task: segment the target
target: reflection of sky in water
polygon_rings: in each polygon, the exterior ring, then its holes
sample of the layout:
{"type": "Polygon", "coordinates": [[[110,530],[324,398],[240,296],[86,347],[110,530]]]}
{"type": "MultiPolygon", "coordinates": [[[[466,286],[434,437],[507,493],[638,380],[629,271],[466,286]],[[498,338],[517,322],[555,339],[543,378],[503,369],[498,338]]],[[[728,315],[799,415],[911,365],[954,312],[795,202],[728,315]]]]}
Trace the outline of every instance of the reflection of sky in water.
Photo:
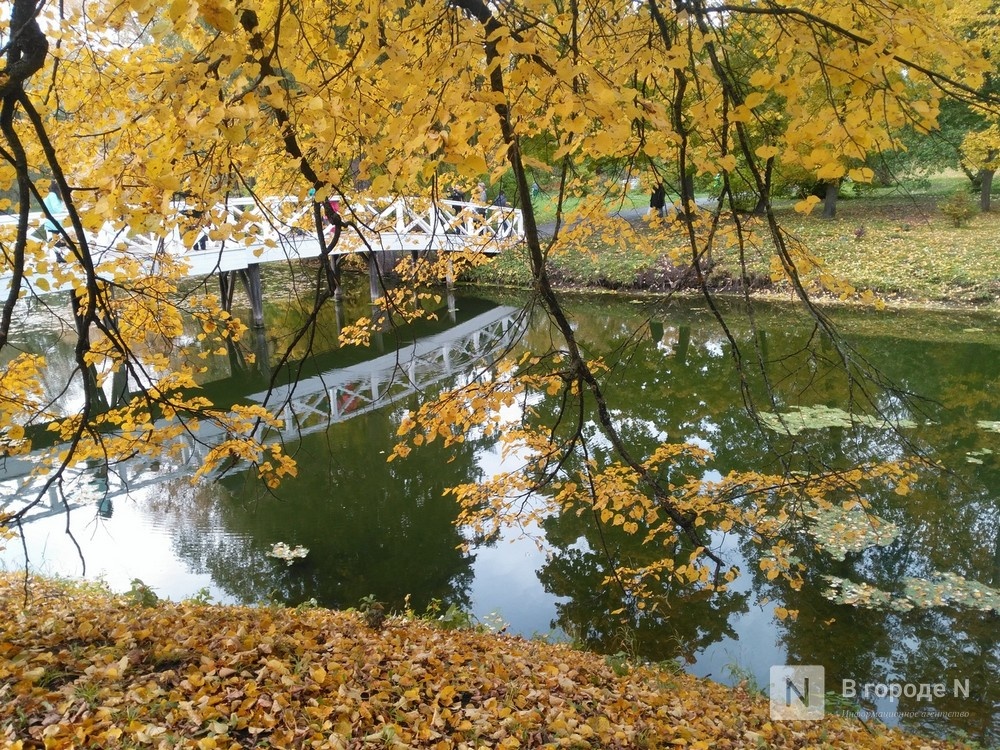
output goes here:
{"type": "MultiPolygon", "coordinates": [[[[26,537],[29,556],[33,570],[48,575],[79,577],[83,569],[81,554],[86,562],[86,579],[104,581],[115,591],[127,591],[136,577],[152,588],[159,596],[178,600],[195,595],[202,587],[207,587],[218,602],[227,599],[213,584],[209,574],[191,571],[177,555],[174,546],[174,519],[169,515],[156,515],[145,505],[150,496],[164,490],[153,487],[135,491],[132,498],[115,499],[111,518],[102,518],[91,505],[73,509],[68,526],[80,548],[80,553],[67,533],[66,516],[61,512],[30,524],[26,537]]],[[[0,555],[0,560],[8,571],[23,567],[23,551],[17,538],[0,555]]],[[[218,530],[203,529],[206,534],[225,533],[218,530]]]]}
{"type": "MultiPolygon", "coordinates": [[[[508,529],[491,546],[476,548],[471,596],[474,615],[481,620],[496,613],[504,623],[508,623],[510,632],[526,636],[550,633],[556,615],[555,602],[559,600],[544,590],[536,574],[545,560],[546,554],[536,541],[543,536],[537,526],[521,531],[508,529]]],[[[496,449],[478,452],[477,463],[486,478],[516,466],[518,458],[510,455],[505,461],[496,449]]],[[[519,420],[521,416],[520,409],[504,408],[501,416],[507,422],[519,420]]]]}

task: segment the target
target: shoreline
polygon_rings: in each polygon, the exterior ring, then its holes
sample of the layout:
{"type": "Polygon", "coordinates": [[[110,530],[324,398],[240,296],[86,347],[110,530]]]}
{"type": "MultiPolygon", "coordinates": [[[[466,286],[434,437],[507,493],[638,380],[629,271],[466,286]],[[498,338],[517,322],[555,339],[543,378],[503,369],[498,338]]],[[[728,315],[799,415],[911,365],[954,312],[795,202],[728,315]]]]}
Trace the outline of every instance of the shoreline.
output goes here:
{"type": "MultiPolygon", "coordinates": [[[[853,299],[841,299],[832,295],[822,294],[809,297],[810,301],[818,307],[839,307],[860,310],[867,309],[877,313],[899,310],[972,313],[1000,317],[1000,298],[982,304],[958,301],[923,300],[900,297],[881,301],[885,304],[880,310],[875,304],[853,299]]],[[[558,292],[566,294],[599,296],[603,295],[649,299],[661,299],[668,302],[671,298],[691,299],[704,298],[703,293],[695,287],[666,291],[640,287],[613,287],[597,284],[575,284],[553,283],[553,288],[558,292]]],[[[749,293],[750,300],[767,303],[802,304],[800,300],[790,291],[755,289],[749,293]]],[[[529,286],[492,281],[460,281],[455,287],[471,290],[483,289],[527,293],[532,292],[529,286]]],[[[710,291],[717,299],[743,301],[747,298],[742,292],[731,290],[710,291]]]]}
{"type": "Polygon", "coordinates": [[[11,748],[138,745],[237,750],[244,747],[338,748],[589,747],[793,748],[798,747],[962,748],[962,743],[925,737],[841,716],[834,710],[816,721],[790,721],[772,717],[768,700],[742,683],[734,687],[686,674],[677,667],[613,659],[574,648],[472,629],[447,630],[419,618],[371,616],[371,611],[337,611],[314,608],[250,607],[150,600],[111,593],[96,586],[36,577],[31,582],[27,609],[22,575],[0,573],[0,600],[7,611],[20,613],[0,624],[0,670],[6,699],[0,705],[0,735],[11,748]]]}

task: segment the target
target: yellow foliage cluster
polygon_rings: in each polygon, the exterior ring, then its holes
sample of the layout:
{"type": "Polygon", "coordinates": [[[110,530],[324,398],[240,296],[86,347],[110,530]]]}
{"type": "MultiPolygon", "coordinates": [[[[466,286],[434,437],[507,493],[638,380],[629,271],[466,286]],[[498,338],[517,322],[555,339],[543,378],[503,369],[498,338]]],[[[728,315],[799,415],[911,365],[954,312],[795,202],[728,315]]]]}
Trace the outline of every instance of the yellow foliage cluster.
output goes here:
{"type": "Polygon", "coordinates": [[[961,146],[963,160],[970,169],[977,170],[995,170],[1000,169],[1000,125],[993,124],[985,130],[969,133],[964,139],[961,146]]]}
{"type": "Polygon", "coordinates": [[[99,590],[34,578],[27,603],[21,578],[0,575],[0,606],[8,615],[0,624],[0,742],[12,750],[34,747],[180,747],[195,750],[235,750],[250,744],[289,748],[384,747],[388,748],[565,747],[588,748],[636,747],[747,748],[851,747],[856,748],[954,748],[955,743],[921,739],[834,716],[815,722],[772,722],[767,700],[742,687],[732,688],[664,669],[636,664],[616,671],[600,657],[565,647],[472,631],[442,631],[425,622],[389,618],[382,631],[370,631],[356,614],[314,609],[247,608],[164,602],[149,606],[99,590]]]}

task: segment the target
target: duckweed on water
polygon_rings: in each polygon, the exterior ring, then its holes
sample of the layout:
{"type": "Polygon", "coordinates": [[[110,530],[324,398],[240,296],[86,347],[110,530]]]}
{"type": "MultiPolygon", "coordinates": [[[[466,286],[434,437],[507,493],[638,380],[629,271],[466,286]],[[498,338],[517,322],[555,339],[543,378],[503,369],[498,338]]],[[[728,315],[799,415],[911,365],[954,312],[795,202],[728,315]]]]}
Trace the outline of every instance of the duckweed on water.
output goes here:
{"type": "Polygon", "coordinates": [[[914,577],[903,577],[902,582],[902,594],[897,596],[866,583],[859,583],[835,576],[824,576],[831,586],[823,594],[835,602],[876,609],[886,609],[903,612],[918,608],[953,606],[1000,613],[1000,591],[953,573],[939,572],[933,580],[914,577]]]}
{"type": "Polygon", "coordinates": [[[766,428],[778,433],[796,435],[808,429],[847,428],[854,426],[865,426],[875,428],[893,427],[898,428],[913,428],[917,426],[916,422],[906,419],[891,423],[879,415],[869,415],[853,414],[842,409],[820,405],[803,407],[793,406],[789,411],[781,413],[761,413],[759,417],[762,425],[766,428]]]}
{"type": "Polygon", "coordinates": [[[871,546],[885,546],[892,543],[899,535],[899,528],[893,523],[883,520],[860,508],[846,509],[838,505],[827,508],[814,508],[804,513],[814,521],[809,528],[809,533],[824,550],[838,561],[843,561],[848,552],[859,552],[871,546]]]}

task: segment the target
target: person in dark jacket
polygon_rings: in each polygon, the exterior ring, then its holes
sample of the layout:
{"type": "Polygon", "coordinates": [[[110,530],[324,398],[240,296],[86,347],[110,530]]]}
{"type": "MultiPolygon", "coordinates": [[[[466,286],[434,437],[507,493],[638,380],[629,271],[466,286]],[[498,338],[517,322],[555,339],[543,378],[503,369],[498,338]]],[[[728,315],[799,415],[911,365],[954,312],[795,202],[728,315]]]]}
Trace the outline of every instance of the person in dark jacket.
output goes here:
{"type": "Polygon", "coordinates": [[[655,211],[656,215],[662,218],[665,214],[665,190],[662,183],[658,183],[650,195],[650,207],[651,211],[655,211]]]}

